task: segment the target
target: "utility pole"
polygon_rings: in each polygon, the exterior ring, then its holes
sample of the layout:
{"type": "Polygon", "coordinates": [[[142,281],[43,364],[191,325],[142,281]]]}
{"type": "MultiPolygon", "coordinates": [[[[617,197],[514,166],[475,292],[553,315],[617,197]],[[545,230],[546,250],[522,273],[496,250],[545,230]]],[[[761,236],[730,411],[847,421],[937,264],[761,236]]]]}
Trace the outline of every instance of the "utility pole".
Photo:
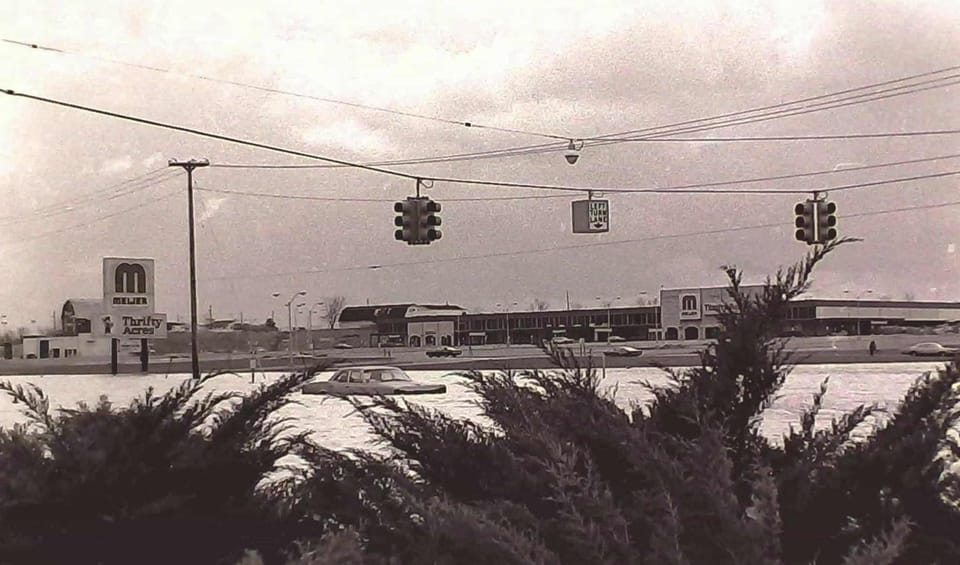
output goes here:
{"type": "Polygon", "coordinates": [[[187,173],[188,215],[189,237],[189,251],[191,311],[191,341],[192,363],[192,379],[200,380],[199,360],[197,334],[197,311],[196,278],[195,237],[194,222],[193,183],[193,169],[209,166],[209,161],[205,159],[201,160],[192,159],[188,161],[180,161],[172,160],[168,161],[168,167],[182,167],[187,173]]]}

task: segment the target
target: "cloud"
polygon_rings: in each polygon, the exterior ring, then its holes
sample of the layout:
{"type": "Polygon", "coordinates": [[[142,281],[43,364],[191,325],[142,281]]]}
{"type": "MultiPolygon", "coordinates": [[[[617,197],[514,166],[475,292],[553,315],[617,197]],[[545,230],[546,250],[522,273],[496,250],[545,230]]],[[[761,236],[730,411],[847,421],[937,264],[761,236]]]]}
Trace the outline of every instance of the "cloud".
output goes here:
{"type": "Polygon", "coordinates": [[[160,164],[164,162],[164,157],[162,153],[157,152],[142,160],[141,163],[144,167],[150,168],[154,168],[160,164]]]}
{"type": "Polygon", "coordinates": [[[335,122],[328,125],[317,125],[306,128],[302,133],[303,140],[310,145],[334,149],[346,150],[355,153],[368,155],[375,154],[383,154],[389,152],[392,147],[387,137],[380,131],[369,128],[360,121],[349,119],[335,122]]]}
{"type": "Polygon", "coordinates": [[[114,175],[129,170],[133,165],[133,160],[129,155],[119,158],[113,158],[105,160],[101,165],[99,172],[104,175],[114,175]]]}
{"type": "Polygon", "coordinates": [[[226,197],[209,196],[205,196],[199,199],[202,209],[200,215],[197,219],[198,222],[204,222],[216,216],[222,205],[226,201],[226,197]]]}

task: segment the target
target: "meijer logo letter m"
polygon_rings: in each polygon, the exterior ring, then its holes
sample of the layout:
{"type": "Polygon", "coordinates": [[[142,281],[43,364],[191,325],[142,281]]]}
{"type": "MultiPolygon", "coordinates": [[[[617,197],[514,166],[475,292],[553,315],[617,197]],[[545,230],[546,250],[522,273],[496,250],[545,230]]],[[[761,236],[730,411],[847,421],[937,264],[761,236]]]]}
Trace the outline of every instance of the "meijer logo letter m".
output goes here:
{"type": "Polygon", "coordinates": [[[144,267],[140,264],[120,263],[115,270],[115,291],[119,293],[135,293],[146,294],[146,275],[144,267]]]}

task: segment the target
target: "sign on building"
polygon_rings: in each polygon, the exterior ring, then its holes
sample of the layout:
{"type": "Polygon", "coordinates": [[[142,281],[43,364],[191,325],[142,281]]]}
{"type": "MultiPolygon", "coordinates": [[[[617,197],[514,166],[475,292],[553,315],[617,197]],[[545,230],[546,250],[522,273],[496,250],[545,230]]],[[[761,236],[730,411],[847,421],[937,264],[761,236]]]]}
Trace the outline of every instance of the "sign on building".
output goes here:
{"type": "Polygon", "coordinates": [[[572,202],[572,207],[573,233],[601,233],[609,231],[609,201],[605,199],[590,199],[572,202]]]}
{"type": "Polygon", "coordinates": [[[96,319],[91,321],[95,335],[120,339],[162,339],[167,337],[166,314],[155,313],[155,279],[154,260],[146,258],[117,258],[109,257],[103,259],[103,282],[104,312],[96,319]]]}
{"type": "Polygon", "coordinates": [[[92,321],[92,328],[94,336],[112,338],[124,340],[155,339],[165,339],[167,335],[167,318],[166,314],[135,315],[131,314],[103,314],[96,320],[92,321]]]}
{"type": "Polygon", "coordinates": [[[682,320],[699,320],[702,316],[701,294],[698,290],[693,292],[681,292],[679,296],[680,306],[680,313],[679,318],[682,320]]]}

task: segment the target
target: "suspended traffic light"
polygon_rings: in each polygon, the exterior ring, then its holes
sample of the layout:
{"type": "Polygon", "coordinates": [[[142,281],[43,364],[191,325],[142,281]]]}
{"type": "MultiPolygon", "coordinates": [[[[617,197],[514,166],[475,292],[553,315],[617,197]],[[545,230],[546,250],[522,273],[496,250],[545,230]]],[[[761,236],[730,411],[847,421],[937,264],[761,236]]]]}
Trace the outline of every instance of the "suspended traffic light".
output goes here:
{"type": "Polygon", "coordinates": [[[803,241],[809,244],[813,244],[817,242],[816,234],[815,209],[815,203],[811,200],[795,204],[795,228],[796,226],[795,238],[799,241],[803,241]]]}
{"type": "Polygon", "coordinates": [[[395,203],[394,209],[399,215],[395,217],[395,225],[399,228],[395,232],[395,238],[400,241],[404,241],[411,245],[416,243],[417,237],[417,232],[419,217],[419,209],[420,201],[409,196],[405,201],[395,203]]]}
{"type": "Polygon", "coordinates": [[[425,245],[441,238],[443,233],[436,227],[441,226],[441,219],[437,214],[441,209],[440,204],[431,200],[427,197],[420,197],[408,196],[405,201],[395,203],[394,210],[399,214],[395,219],[395,225],[399,228],[395,232],[395,238],[410,245],[425,245]]]}
{"type": "Polygon", "coordinates": [[[425,213],[422,221],[423,225],[421,237],[427,243],[440,239],[442,236],[442,232],[437,227],[441,225],[442,221],[440,217],[435,215],[441,211],[441,205],[437,202],[428,199],[425,204],[424,209],[425,213]]]}
{"type": "Polygon", "coordinates": [[[836,215],[837,207],[835,203],[824,200],[817,201],[817,222],[818,226],[817,235],[817,242],[823,244],[828,242],[837,238],[838,234],[837,225],[837,217],[836,215]]]}

